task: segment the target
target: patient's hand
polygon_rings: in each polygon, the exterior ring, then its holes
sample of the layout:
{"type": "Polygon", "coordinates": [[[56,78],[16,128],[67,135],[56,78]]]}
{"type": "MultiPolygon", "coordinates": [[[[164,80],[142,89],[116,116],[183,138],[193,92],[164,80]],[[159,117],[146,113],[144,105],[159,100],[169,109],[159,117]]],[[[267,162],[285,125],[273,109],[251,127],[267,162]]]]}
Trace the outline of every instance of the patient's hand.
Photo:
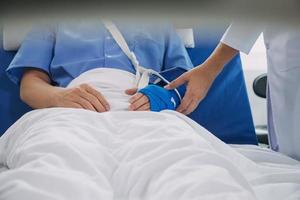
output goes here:
{"type": "Polygon", "coordinates": [[[102,94],[87,84],[82,84],[78,86],[73,88],[65,88],[61,89],[61,88],[56,92],[55,99],[55,106],[58,107],[80,108],[98,112],[103,112],[108,111],[110,107],[108,103],[102,94]]]}
{"type": "Polygon", "coordinates": [[[64,88],[58,87],[51,85],[51,79],[47,73],[39,70],[28,68],[24,73],[21,81],[20,90],[20,96],[23,101],[33,108],[41,108],[60,107],[77,108],[81,108],[99,112],[109,111],[109,105],[101,93],[86,84],[79,85],[75,88],[64,88]]]}
{"type": "Polygon", "coordinates": [[[148,97],[144,95],[141,93],[137,93],[137,88],[133,88],[125,91],[125,93],[132,96],[129,101],[130,103],[130,105],[128,109],[132,111],[150,111],[150,105],[148,97]]]}

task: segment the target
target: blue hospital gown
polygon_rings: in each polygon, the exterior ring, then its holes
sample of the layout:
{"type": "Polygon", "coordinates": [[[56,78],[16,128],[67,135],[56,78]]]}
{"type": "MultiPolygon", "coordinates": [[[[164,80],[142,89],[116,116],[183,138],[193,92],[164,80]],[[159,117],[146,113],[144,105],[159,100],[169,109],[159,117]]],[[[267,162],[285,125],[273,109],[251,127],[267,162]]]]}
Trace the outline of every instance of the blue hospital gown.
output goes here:
{"type": "MultiPolygon", "coordinates": [[[[124,70],[135,74],[134,68],[130,61],[117,44],[101,22],[96,23],[64,23],[48,26],[39,27],[30,32],[23,42],[20,48],[7,70],[8,77],[16,83],[19,84],[25,69],[29,67],[41,70],[48,74],[54,85],[64,87],[75,78],[84,72],[95,68],[104,67],[114,68],[124,70]]],[[[174,30],[170,25],[159,25],[155,26],[138,24],[120,24],[118,26],[128,44],[130,49],[136,54],[141,66],[159,71],[175,67],[189,69],[193,67],[185,48],[180,39],[174,30]]]]}

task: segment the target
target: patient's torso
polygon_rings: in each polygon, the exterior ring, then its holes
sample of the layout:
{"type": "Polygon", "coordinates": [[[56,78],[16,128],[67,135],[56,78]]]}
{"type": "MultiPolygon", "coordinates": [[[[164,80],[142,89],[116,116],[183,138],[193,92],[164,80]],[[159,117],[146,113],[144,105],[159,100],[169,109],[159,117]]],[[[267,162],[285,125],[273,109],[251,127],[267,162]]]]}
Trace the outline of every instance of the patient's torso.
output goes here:
{"type": "MultiPolygon", "coordinates": [[[[38,27],[31,31],[23,42],[21,47],[7,70],[9,77],[16,83],[20,83],[25,68],[29,66],[43,71],[47,73],[54,84],[58,86],[65,87],[75,78],[87,71],[97,68],[111,68],[123,70],[134,74],[135,70],[131,62],[118,45],[105,27],[100,21],[91,23],[86,22],[66,23],[62,24],[38,27]]],[[[174,30],[168,24],[150,25],[145,25],[140,23],[123,24],[115,23],[128,44],[130,51],[134,52],[141,66],[159,71],[175,67],[180,67],[186,69],[192,68],[192,64],[182,43],[174,30]]]]}
{"type": "MultiPolygon", "coordinates": [[[[51,73],[54,75],[64,73],[68,75],[62,80],[55,80],[59,85],[64,86],[68,84],[72,79],[77,77],[82,73],[92,69],[106,67],[123,70],[131,73],[135,73],[134,67],[130,61],[120,48],[111,35],[106,29],[102,23],[84,24],[79,23],[75,25],[66,24],[58,25],[55,32],[56,37],[55,52],[51,65],[51,73]]],[[[157,71],[160,71],[163,64],[164,53],[165,49],[164,44],[165,40],[163,31],[154,31],[147,27],[138,25],[132,26],[122,24],[117,26],[121,31],[131,51],[135,52],[136,55],[143,66],[151,68],[157,71]]]]}
{"type": "Polygon", "coordinates": [[[125,94],[125,90],[135,87],[135,75],[131,73],[122,70],[109,68],[96,68],[98,69],[93,69],[81,74],[81,75],[71,81],[67,87],[75,87],[80,85],[84,83],[88,84],[100,92],[106,99],[110,105],[110,111],[128,110],[129,104],[129,100],[130,96],[125,94]]]}

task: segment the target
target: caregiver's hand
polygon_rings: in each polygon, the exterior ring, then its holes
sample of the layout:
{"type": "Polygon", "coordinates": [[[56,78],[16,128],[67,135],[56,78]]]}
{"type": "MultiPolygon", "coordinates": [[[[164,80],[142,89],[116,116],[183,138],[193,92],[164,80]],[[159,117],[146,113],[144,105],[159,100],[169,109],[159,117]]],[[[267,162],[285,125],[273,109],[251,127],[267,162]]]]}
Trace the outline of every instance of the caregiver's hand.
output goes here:
{"type": "Polygon", "coordinates": [[[93,111],[100,112],[104,112],[109,110],[109,104],[102,94],[87,84],[82,84],[78,86],[73,88],[58,88],[58,89],[54,98],[54,107],[58,107],[81,108],[93,111]]]}
{"type": "Polygon", "coordinates": [[[192,70],[187,72],[168,85],[165,89],[173,89],[184,83],[187,83],[187,90],[184,97],[181,102],[181,105],[176,110],[184,114],[189,114],[197,107],[199,103],[206,95],[214,80],[217,76],[223,69],[226,63],[228,63],[239,51],[229,46],[224,43],[220,42],[214,51],[205,62],[192,70]]]}
{"type": "Polygon", "coordinates": [[[129,101],[130,103],[130,105],[128,109],[132,111],[150,111],[150,105],[148,97],[144,95],[141,93],[137,93],[137,88],[133,88],[125,91],[126,94],[128,95],[132,95],[132,96],[129,101]]]}
{"type": "Polygon", "coordinates": [[[187,83],[187,89],[185,95],[182,100],[181,103],[177,109],[177,111],[182,113],[186,115],[191,113],[198,105],[200,102],[206,95],[213,82],[214,78],[214,77],[207,68],[206,66],[201,66],[201,65],[183,74],[175,80],[173,81],[164,88],[169,89],[174,89],[179,86],[185,83],[187,83]]]}

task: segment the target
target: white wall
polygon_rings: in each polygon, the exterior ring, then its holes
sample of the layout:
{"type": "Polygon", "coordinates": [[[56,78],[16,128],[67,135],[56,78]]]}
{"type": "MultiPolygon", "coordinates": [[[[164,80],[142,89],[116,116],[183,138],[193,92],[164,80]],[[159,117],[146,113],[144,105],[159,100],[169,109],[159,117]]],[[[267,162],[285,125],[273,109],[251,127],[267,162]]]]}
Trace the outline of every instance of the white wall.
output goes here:
{"type": "Polygon", "coordinates": [[[266,50],[264,45],[263,36],[261,35],[248,55],[241,53],[241,56],[244,72],[246,84],[249,98],[253,117],[255,126],[256,125],[267,125],[267,121],[266,100],[262,98],[255,95],[252,88],[253,80],[259,75],[267,72],[266,50]]]}

